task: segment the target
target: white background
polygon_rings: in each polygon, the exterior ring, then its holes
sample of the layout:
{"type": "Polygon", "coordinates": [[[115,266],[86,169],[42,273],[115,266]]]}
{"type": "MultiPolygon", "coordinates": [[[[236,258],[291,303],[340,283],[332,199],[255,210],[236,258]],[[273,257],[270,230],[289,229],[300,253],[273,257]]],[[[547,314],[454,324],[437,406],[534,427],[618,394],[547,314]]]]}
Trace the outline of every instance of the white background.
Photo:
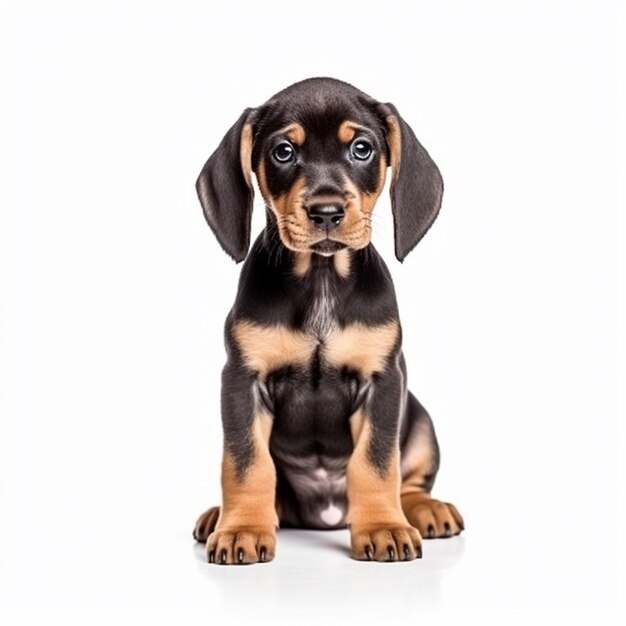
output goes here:
{"type": "MultiPolygon", "coordinates": [[[[2,3],[2,189],[2,601],[13,624],[40,610],[89,623],[123,617],[137,621],[150,615],[185,624],[198,617],[258,623],[465,622],[503,623],[590,614],[598,623],[614,623],[625,595],[618,569],[624,546],[623,414],[619,415],[619,213],[623,215],[624,97],[624,23],[616,2],[338,2],[37,2],[28,0],[2,3]],[[426,543],[422,561],[394,565],[360,564],[347,558],[348,533],[281,532],[276,562],[245,568],[210,567],[190,537],[196,515],[219,500],[219,373],[223,363],[222,324],[234,296],[239,269],[223,254],[204,221],[193,185],[202,164],[244,107],[257,105],[291,82],[315,75],[334,75],[397,107],[440,166],[446,183],[443,210],[434,227],[402,266],[393,259],[388,196],[377,207],[375,240],[396,278],[411,386],[433,415],[442,448],[442,467],[434,493],[459,505],[468,527],[462,538],[426,543]]],[[[256,201],[255,228],[261,228],[263,209],[256,201]]]]}

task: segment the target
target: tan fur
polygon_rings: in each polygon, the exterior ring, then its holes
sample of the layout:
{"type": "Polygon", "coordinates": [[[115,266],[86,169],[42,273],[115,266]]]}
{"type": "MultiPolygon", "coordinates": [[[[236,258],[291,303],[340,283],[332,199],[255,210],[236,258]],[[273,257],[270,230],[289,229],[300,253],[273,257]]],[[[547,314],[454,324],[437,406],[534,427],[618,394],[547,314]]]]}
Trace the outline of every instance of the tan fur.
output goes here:
{"type": "Polygon", "coordinates": [[[377,188],[374,192],[362,194],[362,210],[370,215],[374,211],[375,204],[383,189],[385,184],[387,167],[386,159],[384,155],[381,155],[379,162],[379,179],[377,188]]]}
{"type": "Polygon", "coordinates": [[[293,270],[295,275],[299,277],[303,277],[309,270],[311,266],[311,260],[313,252],[308,251],[304,251],[302,252],[298,252],[294,254],[294,265],[293,270]]]}
{"type": "Polygon", "coordinates": [[[341,241],[353,249],[360,249],[366,246],[370,240],[371,229],[369,216],[362,209],[362,195],[352,181],[347,177],[344,178],[345,198],[345,215],[339,228],[333,231],[333,237],[341,241]]]}
{"type": "MultiPolygon", "coordinates": [[[[333,256],[334,269],[341,278],[347,278],[350,272],[350,252],[346,249],[337,251],[333,256]]],[[[311,269],[312,252],[308,251],[294,253],[294,259],[293,272],[298,277],[303,277],[311,269]]]]}
{"type": "Polygon", "coordinates": [[[398,119],[393,115],[388,115],[386,119],[388,130],[387,139],[390,152],[390,163],[392,170],[393,178],[397,178],[401,157],[401,132],[398,119]]]}
{"type": "Polygon", "coordinates": [[[338,275],[342,278],[347,278],[350,272],[350,252],[346,249],[342,249],[344,250],[340,250],[334,254],[334,268],[338,275]]]}
{"type": "Polygon", "coordinates": [[[418,529],[421,535],[426,538],[446,537],[459,534],[464,528],[464,520],[454,505],[434,499],[429,494],[422,492],[402,493],[401,500],[402,508],[406,517],[414,528],[418,529]]]}
{"type": "MultiPolygon", "coordinates": [[[[206,548],[209,561],[228,564],[239,563],[249,563],[272,560],[275,552],[276,532],[279,521],[275,505],[276,485],[276,471],[269,449],[272,420],[270,415],[264,407],[255,413],[250,434],[250,439],[253,446],[253,461],[246,469],[243,476],[238,472],[235,460],[227,450],[224,451],[222,466],[222,504],[215,527],[207,539],[206,548]]],[[[197,531],[197,537],[206,531],[202,529],[197,531]]],[[[204,515],[211,515],[211,510],[204,515]]]]}
{"type": "Polygon", "coordinates": [[[372,429],[370,420],[363,409],[352,416],[351,427],[355,446],[347,467],[347,486],[348,508],[347,522],[350,529],[352,556],[357,559],[383,561],[408,560],[421,556],[421,538],[417,530],[409,524],[401,505],[400,494],[400,461],[399,442],[396,443],[386,468],[382,471],[371,463],[368,453],[372,437],[372,429]]]}
{"type": "Polygon", "coordinates": [[[252,188],[252,166],[251,162],[252,144],[252,128],[251,124],[245,124],[241,132],[240,149],[240,160],[245,179],[249,187],[252,188]]]}
{"type": "Polygon", "coordinates": [[[426,476],[432,472],[434,463],[432,435],[429,428],[424,425],[418,425],[412,434],[411,439],[407,444],[406,450],[402,459],[401,468],[403,481],[401,491],[402,494],[419,491],[423,491],[423,486],[426,476]]]}
{"type": "Polygon", "coordinates": [[[350,427],[352,440],[355,446],[359,440],[365,423],[366,415],[362,408],[356,411],[350,418],[350,427]]]}
{"type": "MultiPolygon", "coordinates": [[[[274,370],[287,365],[305,365],[309,362],[320,342],[318,338],[304,332],[292,330],[282,325],[263,326],[246,320],[235,322],[233,329],[233,335],[243,355],[243,359],[249,369],[263,376],[274,370]]],[[[371,327],[361,323],[355,323],[333,331],[323,344],[322,357],[331,365],[337,367],[347,366],[357,370],[364,376],[370,377],[375,373],[383,371],[387,361],[399,337],[399,325],[395,320],[382,325],[371,327]]]]}
{"type": "Polygon", "coordinates": [[[261,160],[256,171],[255,171],[260,191],[266,205],[271,207],[271,196],[267,182],[267,176],[266,176],[264,160],[262,158],[261,160]]]}
{"type": "Polygon", "coordinates": [[[340,194],[317,194],[308,198],[310,203],[321,204],[343,204],[345,198],[340,194]]]}
{"type": "Polygon", "coordinates": [[[236,323],[233,328],[233,333],[239,347],[243,354],[243,359],[249,369],[263,376],[276,369],[291,364],[305,364],[311,357],[317,345],[317,340],[313,337],[298,331],[293,331],[281,325],[263,326],[243,320],[236,323]]]}
{"type": "Polygon", "coordinates": [[[434,471],[433,437],[432,432],[426,425],[419,425],[412,434],[403,456],[401,465],[402,481],[400,492],[402,508],[411,525],[419,530],[422,536],[427,538],[451,536],[460,533],[464,527],[463,518],[452,504],[442,502],[432,498],[425,488],[426,476],[434,471]]]}
{"type": "Polygon", "coordinates": [[[332,333],[325,346],[324,357],[330,364],[338,367],[347,366],[358,370],[365,376],[369,377],[373,374],[384,370],[388,358],[397,342],[399,335],[399,325],[395,320],[378,326],[370,326],[360,323],[351,324],[332,333]]]}
{"type": "Polygon", "coordinates": [[[274,464],[269,451],[269,435],[271,431],[271,417],[265,409],[261,409],[254,418],[251,435],[254,451],[254,460],[242,478],[238,476],[234,460],[228,452],[224,452],[222,467],[222,489],[223,495],[222,506],[215,531],[263,527],[274,528],[278,526],[278,519],[275,508],[275,497],[276,475],[274,464]]]}
{"type": "Polygon", "coordinates": [[[280,132],[286,136],[291,142],[299,146],[303,145],[306,140],[306,132],[303,126],[297,123],[293,123],[281,131],[280,132]]]}
{"type": "Polygon", "coordinates": [[[293,185],[285,193],[276,198],[272,198],[272,207],[279,218],[284,217],[289,213],[293,213],[293,209],[300,204],[300,200],[304,191],[304,179],[300,178],[293,182],[293,185]]]}
{"type": "Polygon", "coordinates": [[[362,419],[362,425],[355,443],[355,447],[347,467],[347,488],[349,507],[347,521],[349,525],[364,528],[386,525],[396,526],[408,524],[402,511],[400,500],[400,477],[399,448],[395,448],[385,473],[381,474],[378,469],[373,467],[367,455],[372,433],[371,425],[369,419],[362,419]]]}
{"type": "Polygon", "coordinates": [[[280,196],[272,199],[270,206],[276,215],[278,220],[279,233],[284,244],[293,251],[308,251],[311,240],[309,219],[302,205],[302,199],[306,191],[306,185],[303,177],[296,179],[288,191],[280,196]]]}
{"type": "Polygon", "coordinates": [[[340,124],[337,135],[340,141],[344,143],[348,143],[352,141],[356,135],[361,126],[349,120],[346,120],[340,124]]]}

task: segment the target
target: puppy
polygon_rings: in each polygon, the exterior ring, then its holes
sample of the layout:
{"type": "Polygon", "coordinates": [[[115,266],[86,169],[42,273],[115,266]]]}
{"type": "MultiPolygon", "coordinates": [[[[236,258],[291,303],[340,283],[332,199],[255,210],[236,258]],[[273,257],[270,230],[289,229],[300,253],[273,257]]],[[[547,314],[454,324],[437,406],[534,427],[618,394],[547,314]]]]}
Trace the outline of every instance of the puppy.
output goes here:
{"type": "Polygon", "coordinates": [[[205,217],[224,250],[237,262],[244,261],[236,299],[224,326],[227,360],[222,376],[221,406],[224,440],[221,507],[212,507],[198,519],[193,537],[206,544],[208,562],[231,564],[264,562],[274,558],[277,526],[331,530],[349,526],[352,556],[359,560],[394,561],[421,558],[421,538],[448,537],[463,531],[463,519],[455,507],[430,497],[439,464],[438,444],[430,417],[407,387],[407,372],[401,346],[402,336],[395,294],[389,270],[371,243],[372,213],[390,167],[396,257],[402,261],[429,229],[440,209],[443,187],[440,171],[393,105],[381,103],[343,81],[316,77],[292,85],[256,109],[246,109],[205,164],[195,185],[205,217]],[[267,224],[249,251],[254,172],[265,203],[267,224]]]}

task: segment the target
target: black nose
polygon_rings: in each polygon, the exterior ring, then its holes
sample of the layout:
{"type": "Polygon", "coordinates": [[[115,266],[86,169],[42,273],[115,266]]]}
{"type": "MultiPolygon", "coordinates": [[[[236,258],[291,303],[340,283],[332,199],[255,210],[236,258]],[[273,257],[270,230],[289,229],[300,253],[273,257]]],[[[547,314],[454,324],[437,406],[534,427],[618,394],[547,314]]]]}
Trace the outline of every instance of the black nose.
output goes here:
{"type": "Polygon", "coordinates": [[[309,217],[315,224],[318,228],[329,231],[339,226],[345,214],[344,208],[336,204],[317,204],[308,207],[307,212],[309,217]]]}

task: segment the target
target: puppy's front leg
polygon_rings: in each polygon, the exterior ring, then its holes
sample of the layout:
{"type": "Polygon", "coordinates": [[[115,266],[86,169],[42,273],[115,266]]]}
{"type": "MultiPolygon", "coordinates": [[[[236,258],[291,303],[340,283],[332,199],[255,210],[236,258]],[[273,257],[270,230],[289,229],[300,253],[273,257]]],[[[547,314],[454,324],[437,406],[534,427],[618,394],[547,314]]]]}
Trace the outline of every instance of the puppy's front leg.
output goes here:
{"type": "Polygon", "coordinates": [[[351,553],[353,558],[361,560],[392,561],[421,558],[421,537],[418,531],[409,524],[402,510],[400,498],[401,477],[398,427],[402,394],[401,374],[398,367],[392,366],[373,383],[373,390],[365,404],[350,418],[354,447],[347,469],[347,487],[349,510],[347,519],[351,534],[351,553]]]}
{"type": "Polygon", "coordinates": [[[254,392],[255,379],[251,376],[237,362],[231,362],[224,367],[222,385],[222,413],[224,432],[224,448],[222,468],[222,506],[214,532],[209,536],[206,544],[208,561],[222,564],[238,564],[268,561],[274,558],[278,520],[275,507],[276,475],[275,468],[269,450],[269,440],[272,423],[272,416],[254,392]]]}

